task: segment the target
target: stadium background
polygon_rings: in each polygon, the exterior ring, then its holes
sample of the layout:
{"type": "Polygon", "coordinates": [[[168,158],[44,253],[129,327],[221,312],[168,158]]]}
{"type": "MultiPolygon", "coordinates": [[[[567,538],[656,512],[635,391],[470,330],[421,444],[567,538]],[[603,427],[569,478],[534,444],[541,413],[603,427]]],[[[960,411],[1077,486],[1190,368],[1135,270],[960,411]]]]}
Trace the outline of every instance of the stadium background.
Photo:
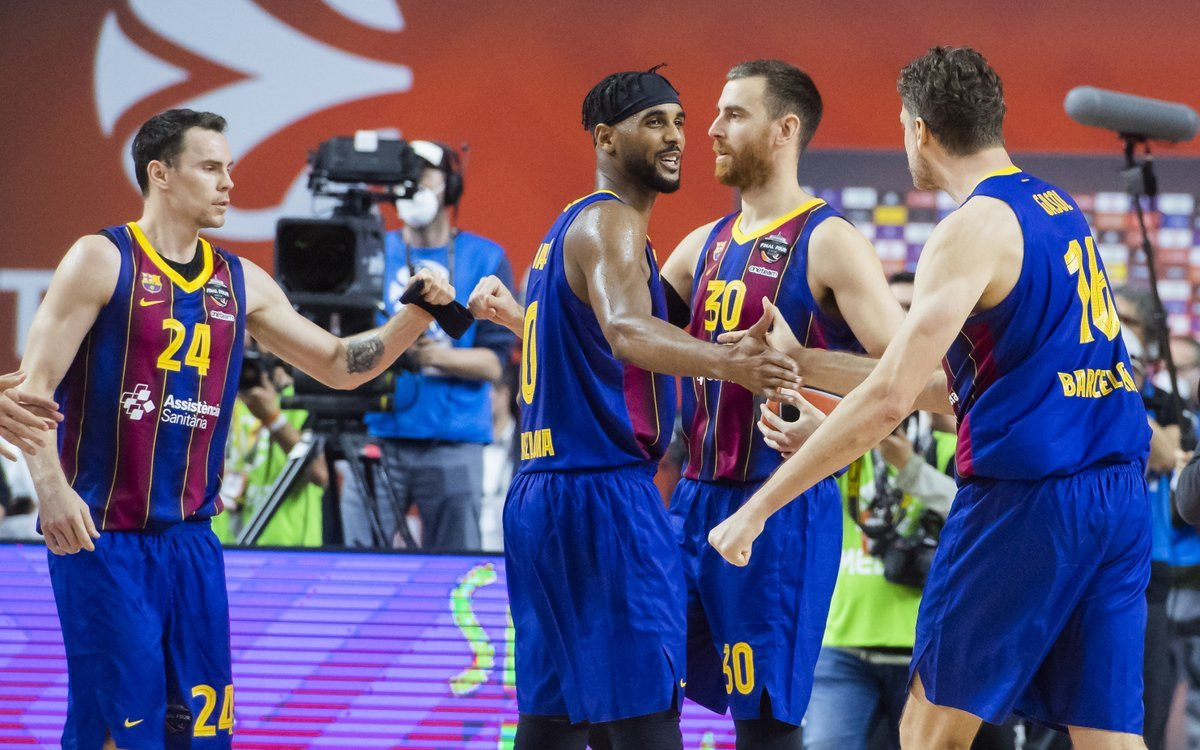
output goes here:
{"type": "MultiPolygon", "coordinates": [[[[1200,59],[1193,50],[1200,27],[1193,0],[1164,0],[1142,11],[1118,0],[888,3],[849,0],[839,3],[693,0],[687,3],[510,0],[504,3],[377,0],[223,0],[200,4],[134,0],[0,1],[0,98],[4,103],[0,195],[6,218],[0,250],[0,372],[16,366],[22,332],[56,261],[76,236],[137,216],[140,197],[130,177],[128,144],[139,122],[173,105],[212,109],[227,115],[237,164],[231,225],[213,239],[269,267],[275,219],[309,214],[303,176],[307,151],[329,136],[378,127],[470,146],[460,224],[501,241],[519,274],[560,206],[592,187],[592,155],[579,121],[580,100],[590,85],[612,70],[644,68],[664,61],[690,115],[683,190],[658,202],[651,229],[661,257],[690,229],[730,209],[731,195],[713,181],[707,129],[727,68],[743,59],[780,56],[809,70],[823,91],[827,115],[801,167],[804,181],[848,215],[874,242],[889,270],[910,264],[933,223],[951,207],[942,198],[912,191],[905,171],[894,82],[900,66],[933,44],[969,43],[983,51],[1004,78],[1010,111],[1005,132],[1018,164],[1068,188],[1091,215],[1113,282],[1144,277],[1120,180],[1119,144],[1113,134],[1075,124],[1061,110],[1067,90],[1082,83],[1197,105],[1200,59]]],[[[502,747],[515,703],[504,679],[506,633],[502,559],[241,551],[229,554],[238,680],[238,747],[502,747]]],[[[52,744],[61,724],[66,682],[41,548],[0,545],[0,746],[52,744]]],[[[1161,291],[1176,330],[1200,330],[1200,233],[1194,196],[1200,195],[1200,142],[1156,149],[1164,194],[1150,216],[1163,270],[1161,291]]],[[[686,748],[731,746],[727,723],[688,710],[686,748]]]]}

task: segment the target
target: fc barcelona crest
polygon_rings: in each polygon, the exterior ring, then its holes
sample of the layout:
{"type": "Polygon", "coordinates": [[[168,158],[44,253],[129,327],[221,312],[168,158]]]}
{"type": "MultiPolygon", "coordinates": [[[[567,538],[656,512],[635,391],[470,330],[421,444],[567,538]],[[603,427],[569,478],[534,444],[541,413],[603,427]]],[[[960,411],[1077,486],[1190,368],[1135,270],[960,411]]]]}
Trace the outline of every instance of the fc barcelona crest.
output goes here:
{"type": "Polygon", "coordinates": [[[779,234],[774,234],[761,239],[758,244],[760,255],[764,262],[769,263],[775,263],[787,253],[789,248],[787,239],[779,234]]]}
{"type": "Polygon", "coordinates": [[[712,259],[715,261],[719,261],[729,241],[718,241],[715,245],[712,255],[712,259]]]}
{"type": "Polygon", "coordinates": [[[162,286],[161,275],[143,271],[141,275],[141,284],[144,290],[151,294],[156,294],[162,290],[162,286]]]}

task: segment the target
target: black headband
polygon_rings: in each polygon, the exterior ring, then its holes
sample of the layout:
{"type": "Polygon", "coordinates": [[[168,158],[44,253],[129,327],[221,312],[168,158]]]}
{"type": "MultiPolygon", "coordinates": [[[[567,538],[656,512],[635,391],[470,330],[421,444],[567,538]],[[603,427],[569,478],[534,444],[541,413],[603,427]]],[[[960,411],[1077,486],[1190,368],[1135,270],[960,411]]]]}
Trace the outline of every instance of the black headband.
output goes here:
{"type": "Polygon", "coordinates": [[[638,112],[656,105],[668,103],[680,104],[679,94],[665,78],[654,72],[637,73],[635,78],[630,81],[630,85],[619,87],[612,96],[601,102],[596,122],[610,125],[615,124],[638,112]]]}

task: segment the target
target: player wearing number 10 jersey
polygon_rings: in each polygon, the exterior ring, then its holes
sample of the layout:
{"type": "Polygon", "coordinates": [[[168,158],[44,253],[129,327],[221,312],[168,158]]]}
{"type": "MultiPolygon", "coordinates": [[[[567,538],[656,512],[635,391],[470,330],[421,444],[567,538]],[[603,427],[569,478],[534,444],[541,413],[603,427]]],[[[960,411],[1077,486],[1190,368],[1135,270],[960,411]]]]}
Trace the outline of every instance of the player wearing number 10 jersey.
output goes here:
{"type": "MultiPolygon", "coordinates": [[[[286,360],[334,387],[353,387],[380,372],[421,333],[433,316],[415,307],[402,310],[383,327],[348,339],[338,339],[299,315],[267,273],[198,237],[199,230],[222,226],[229,203],[231,157],[221,116],[175,109],[146,121],[133,141],[134,168],[145,198],[142,218],[78,240],[59,266],[30,328],[23,364],[33,393],[46,397],[56,389],[65,419],[58,434],[29,458],[40,501],[40,525],[50,552],[49,569],[62,629],[69,674],[67,717],[61,744],[68,749],[230,748],[234,722],[228,607],[221,550],[208,519],[221,510],[218,498],[226,436],[238,381],[244,335],[248,332],[286,360]]],[[[427,305],[452,302],[454,292],[444,280],[420,274],[427,305]]]]}
{"type": "Polygon", "coordinates": [[[684,117],[675,89],[656,72],[611,74],[584,98],[584,123],[595,146],[597,191],[565,207],[542,243],[532,263],[526,306],[522,309],[494,276],[481,281],[470,298],[475,317],[495,320],[523,336],[521,400],[521,467],[510,488],[504,510],[505,549],[514,627],[519,718],[515,741],[517,750],[583,750],[590,732],[604,732],[613,748],[682,748],[678,718],[685,678],[684,580],[664,502],[651,479],[674,424],[675,373],[738,380],[756,392],[795,383],[790,361],[761,342],[765,326],[732,348],[698,341],[666,322],[667,303],[646,226],[657,194],[678,188],[684,117]]]}
{"type": "Polygon", "coordinates": [[[962,205],[938,225],[920,254],[911,312],[884,355],[806,442],[739,511],[711,532],[710,540],[729,561],[744,565],[763,519],[802,489],[876,443],[908,413],[915,400],[943,410],[949,405],[925,389],[937,361],[943,360],[958,425],[957,465],[960,482],[923,592],[911,668],[911,684],[899,734],[905,748],[968,747],[982,720],[998,723],[1013,711],[1043,723],[1069,729],[1074,747],[1142,749],[1142,668],[1150,546],[1149,510],[1143,473],[1150,440],[1146,414],[1133,380],[1104,268],[1082,211],[1065,191],[1013,166],[1003,144],[1004,97],[999,77],[978,52],[969,48],[934,48],[900,72],[901,120],[910,170],[918,189],[944,189],[962,205]]]}

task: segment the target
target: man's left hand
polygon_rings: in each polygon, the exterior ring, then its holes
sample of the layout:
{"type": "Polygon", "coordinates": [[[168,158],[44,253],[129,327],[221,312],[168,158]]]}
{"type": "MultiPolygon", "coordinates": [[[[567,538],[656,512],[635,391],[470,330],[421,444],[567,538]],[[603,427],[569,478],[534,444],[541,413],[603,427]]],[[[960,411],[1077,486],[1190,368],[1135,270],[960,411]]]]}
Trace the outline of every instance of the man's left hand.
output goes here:
{"type": "Polygon", "coordinates": [[[744,506],[709,532],[708,541],[727,561],[736,566],[743,567],[749,563],[753,543],[763,531],[764,522],[755,518],[744,506]]]}

